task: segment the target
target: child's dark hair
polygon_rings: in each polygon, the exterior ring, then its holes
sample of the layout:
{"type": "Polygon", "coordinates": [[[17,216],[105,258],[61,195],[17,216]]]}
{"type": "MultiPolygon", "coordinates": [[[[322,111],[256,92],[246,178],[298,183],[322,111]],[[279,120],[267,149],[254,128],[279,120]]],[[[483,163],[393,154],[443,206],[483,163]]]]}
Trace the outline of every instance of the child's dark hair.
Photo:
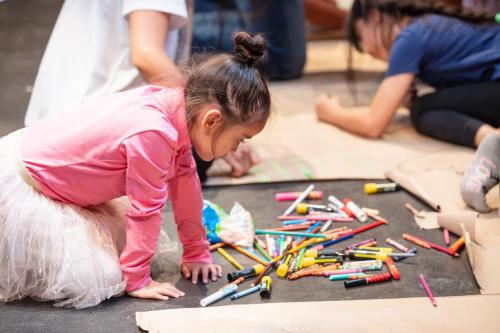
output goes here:
{"type": "Polygon", "coordinates": [[[265,123],[270,114],[271,100],[266,81],[261,73],[255,66],[264,56],[266,49],[266,41],[262,36],[258,35],[253,36],[245,32],[237,32],[233,38],[234,44],[233,54],[218,54],[193,68],[186,82],[185,91],[187,120],[190,125],[198,113],[200,107],[211,103],[219,106],[224,118],[224,127],[234,124],[249,126],[260,123],[265,123]]]}
{"type": "Polygon", "coordinates": [[[352,5],[351,11],[347,27],[348,40],[358,51],[362,52],[361,42],[356,30],[355,23],[360,19],[368,21],[371,13],[375,10],[397,22],[400,19],[404,17],[416,17],[430,14],[434,14],[456,18],[473,24],[494,23],[494,14],[488,13],[475,12],[468,10],[464,10],[444,4],[438,1],[404,0],[355,0],[352,5]]]}

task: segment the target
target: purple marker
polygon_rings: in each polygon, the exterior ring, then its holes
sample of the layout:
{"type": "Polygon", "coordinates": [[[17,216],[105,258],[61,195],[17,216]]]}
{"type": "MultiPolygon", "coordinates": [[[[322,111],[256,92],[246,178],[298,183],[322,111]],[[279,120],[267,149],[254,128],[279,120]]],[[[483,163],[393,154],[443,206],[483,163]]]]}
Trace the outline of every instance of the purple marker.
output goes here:
{"type": "Polygon", "coordinates": [[[355,243],[346,247],[347,250],[353,249],[353,248],[361,246],[365,244],[370,243],[376,241],[376,238],[371,238],[369,239],[355,243]]]}

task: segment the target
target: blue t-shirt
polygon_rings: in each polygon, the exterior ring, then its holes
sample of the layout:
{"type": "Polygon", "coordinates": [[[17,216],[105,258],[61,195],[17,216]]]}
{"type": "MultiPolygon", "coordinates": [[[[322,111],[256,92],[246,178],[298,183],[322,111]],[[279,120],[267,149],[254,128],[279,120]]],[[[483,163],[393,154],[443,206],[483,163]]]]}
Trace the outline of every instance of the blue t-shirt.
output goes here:
{"type": "Polygon", "coordinates": [[[427,15],[415,19],[398,34],[392,46],[389,58],[389,64],[386,77],[403,73],[413,73],[424,82],[437,88],[446,87],[468,83],[487,81],[500,80],[500,25],[493,24],[489,25],[473,25],[457,19],[436,15],[427,15]]]}

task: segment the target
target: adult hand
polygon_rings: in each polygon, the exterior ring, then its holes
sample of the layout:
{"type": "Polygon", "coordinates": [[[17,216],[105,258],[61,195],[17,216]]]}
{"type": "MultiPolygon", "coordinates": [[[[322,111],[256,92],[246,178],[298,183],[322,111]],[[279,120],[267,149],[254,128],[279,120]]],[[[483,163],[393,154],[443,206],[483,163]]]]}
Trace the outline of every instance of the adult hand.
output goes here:
{"type": "Polygon", "coordinates": [[[138,298],[147,299],[167,300],[171,297],[177,298],[186,294],[178,289],[170,283],[162,283],[152,280],[149,284],[142,288],[132,291],[127,292],[130,296],[138,298]]]}
{"type": "Polygon", "coordinates": [[[238,148],[235,152],[231,152],[225,156],[226,162],[231,166],[232,170],[232,177],[240,177],[247,173],[253,166],[260,162],[260,159],[250,145],[245,143],[241,143],[238,148]]]}
{"type": "Polygon", "coordinates": [[[197,283],[199,276],[201,279],[205,285],[208,281],[208,279],[210,274],[212,281],[216,281],[218,278],[222,277],[222,269],[220,265],[204,263],[182,263],[181,266],[181,271],[183,275],[186,279],[191,279],[192,283],[195,284],[197,283]]]}

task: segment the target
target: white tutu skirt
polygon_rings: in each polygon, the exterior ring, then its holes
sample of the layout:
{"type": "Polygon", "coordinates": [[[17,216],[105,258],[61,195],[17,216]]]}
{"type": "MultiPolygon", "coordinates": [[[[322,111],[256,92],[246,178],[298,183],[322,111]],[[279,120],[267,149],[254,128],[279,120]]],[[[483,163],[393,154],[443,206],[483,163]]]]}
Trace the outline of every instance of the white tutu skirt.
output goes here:
{"type": "Polygon", "coordinates": [[[106,299],[123,293],[125,286],[119,264],[119,255],[124,243],[124,217],[127,201],[122,199],[112,201],[96,206],[84,208],[55,201],[36,191],[22,179],[19,169],[19,142],[24,130],[20,130],[0,139],[0,300],[5,302],[28,297],[38,300],[55,301],[54,306],[83,308],[95,305],[106,299]]]}

